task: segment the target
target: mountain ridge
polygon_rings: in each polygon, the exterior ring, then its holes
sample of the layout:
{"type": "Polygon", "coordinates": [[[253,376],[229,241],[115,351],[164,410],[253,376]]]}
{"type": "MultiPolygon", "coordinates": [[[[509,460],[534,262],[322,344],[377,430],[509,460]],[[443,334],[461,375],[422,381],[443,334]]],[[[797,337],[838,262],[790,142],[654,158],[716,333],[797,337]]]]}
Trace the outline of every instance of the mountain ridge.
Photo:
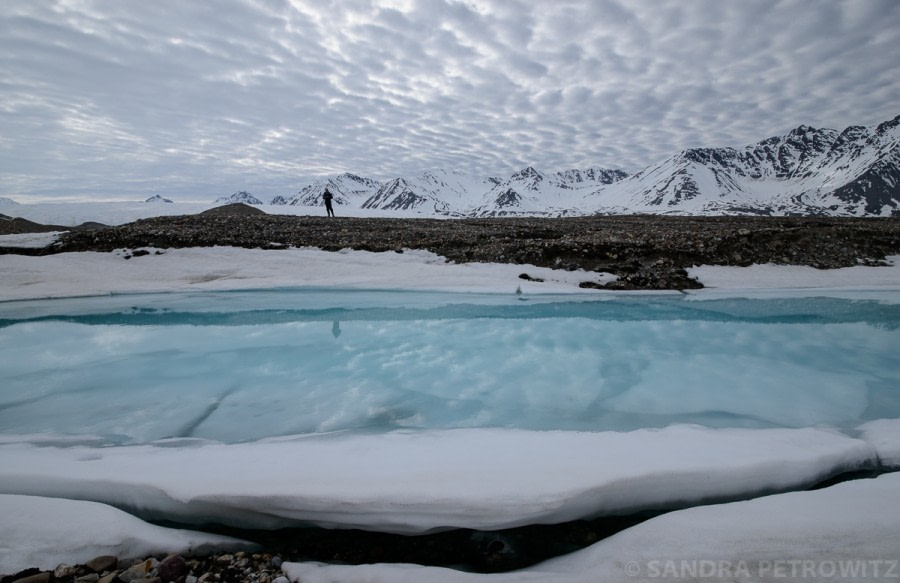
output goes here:
{"type": "Polygon", "coordinates": [[[770,137],[742,147],[709,147],[685,149],[630,175],[622,170],[593,167],[546,174],[530,165],[506,178],[473,176],[450,170],[431,170],[417,176],[406,176],[380,181],[348,173],[311,183],[290,197],[276,196],[270,204],[320,206],[325,187],[335,194],[334,204],[369,209],[414,211],[427,216],[474,217],[530,216],[578,216],[626,214],[826,216],[900,216],[900,115],[871,127],[850,126],[841,131],[801,125],[780,136],[770,137]]]}

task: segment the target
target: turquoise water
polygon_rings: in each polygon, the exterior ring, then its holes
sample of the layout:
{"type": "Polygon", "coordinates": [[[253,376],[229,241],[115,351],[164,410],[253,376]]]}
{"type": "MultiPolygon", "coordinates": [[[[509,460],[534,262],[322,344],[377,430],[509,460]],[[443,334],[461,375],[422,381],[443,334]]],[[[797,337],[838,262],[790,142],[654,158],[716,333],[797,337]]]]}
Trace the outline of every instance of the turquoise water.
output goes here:
{"type": "Polygon", "coordinates": [[[381,431],[402,428],[500,427],[601,431],[693,423],[718,427],[784,427],[831,426],[848,430],[869,419],[900,417],[900,304],[865,298],[699,299],[681,294],[604,296],[600,299],[376,291],[280,290],[272,291],[137,295],[0,303],[0,434],[41,433],[97,437],[101,443],[137,443],[177,436],[240,442],[281,435],[346,430],[381,431]]]}

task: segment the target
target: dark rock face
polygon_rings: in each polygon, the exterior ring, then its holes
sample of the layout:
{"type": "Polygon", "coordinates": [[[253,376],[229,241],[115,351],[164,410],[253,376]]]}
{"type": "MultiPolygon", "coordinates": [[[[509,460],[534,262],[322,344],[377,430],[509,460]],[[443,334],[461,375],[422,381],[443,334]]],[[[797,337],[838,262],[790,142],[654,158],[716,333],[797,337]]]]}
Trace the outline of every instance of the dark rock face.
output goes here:
{"type": "Polygon", "coordinates": [[[415,192],[404,179],[396,179],[381,187],[372,197],[368,199],[362,204],[362,208],[377,208],[389,210],[407,210],[416,208],[428,200],[415,192]]]}
{"type": "Polygon", "coordinates": [[[173,203],[173,201],[167,198],[165,198],[161,195],[157,194],[157,195],[147,198],[144,202],[149,203],[155,203],[159,202],[164,203],[173,203]]]}
{"type": "Polygon", "coordinates": [[[514,190],[510,188],[503,192],[497,197],[495,202],[497,207],[501,208],[513,206],[518,206],[521,201],[521,196],[514,190]]]}
{"type": "Polygon", "coordinates": [[[888,255],[900,254],[900,218],[689,217],[635,216],[434,220],[430,219],[340,218],[229,214],[160,217],[100,230],[66,233],[55,246],[41,253],[72,251],[209,246],[220,245],[269,249],[310,246],[333,251],[348,248],[372,251],[396,251],[404,248],[428,250],[457,262],[499,262],[613,273],[620,278],[608,287],[623,289],[683,289],[700,287],[698,282],[688,277],[686,268],[696,265],[749,265],[755,263],[806,265],[824,269],[866,264],[877,265],[888,255]]]}

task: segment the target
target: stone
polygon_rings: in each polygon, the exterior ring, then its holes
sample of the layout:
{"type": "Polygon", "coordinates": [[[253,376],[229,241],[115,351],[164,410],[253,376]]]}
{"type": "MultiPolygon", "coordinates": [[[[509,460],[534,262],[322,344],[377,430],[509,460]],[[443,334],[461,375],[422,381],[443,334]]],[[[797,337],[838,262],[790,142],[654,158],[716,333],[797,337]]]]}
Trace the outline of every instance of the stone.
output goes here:
{"type": "Polygon", "coordinates": [[[118,579],[124,583],[130,583],[137,580],[150,577],[158,566],[158,561],[154,557],[135,564],[119,574],[118,579]]]}
{"type": "Polygon", "coordinates": [[[48,571],[29,576],[13,581],[13,583],[49,583],[52,574],[48,571]]]}
{"type": "Polygon", "coordinates": [[[65,564],[60,564],[54,569],[53,574],[54,578],[59,579],[67,578],[72,577],[75,573],[75,567],[65,564]]]}
{"type": "Polygon", "coordinates": [[[98,583],[100,576],[96,573],[90,573],[90,574],[75,578],[75,583],[98,583]]]}
{"type": "Polygon", "coordinates": [[[103,576],[99,579],[98,583],[114,583],[117,579],[118,571],[113,571],[103,576]]]}
{"type": "Polygon", "coordinates": [[[157,571],[158,576],[164,581],[174,581],[180,577],[187,574],[188,568],[184,559],[180,555],[172,554],[163,559],[159,564],[157,571]]]}
{"type": "Polygon", "coordinates": [[[105,555],[103,556],[99,556],[92,559],[84,564],[90,570],[97,573],[101,573],[117,569],[118,561],[117,557],[109,555],[105,555]]]}

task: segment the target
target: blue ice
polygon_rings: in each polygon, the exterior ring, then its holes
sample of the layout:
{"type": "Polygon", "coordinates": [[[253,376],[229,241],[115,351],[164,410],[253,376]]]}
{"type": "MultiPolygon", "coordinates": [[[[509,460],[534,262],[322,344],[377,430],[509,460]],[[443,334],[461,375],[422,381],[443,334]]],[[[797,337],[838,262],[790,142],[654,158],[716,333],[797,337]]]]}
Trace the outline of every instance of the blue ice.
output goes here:
{"type": "Polygon", "coordinates": [[[273,291],[135,295],[0,304],[0,434],[99,435],[105,443],[141,443],[168,437],[196,437],[234,443],[282,435],[349,430],[382,431],[403,428],[503,427],[542,430],[628,430],[689,422],[712,427],[792,427],[829,426],[848,430],[867,420],[900,416],[900,305],[889,302],[832,298],[735,299],[699,300],[680,295],[605,296],[601,299],[335,290],[273,291]]]}

